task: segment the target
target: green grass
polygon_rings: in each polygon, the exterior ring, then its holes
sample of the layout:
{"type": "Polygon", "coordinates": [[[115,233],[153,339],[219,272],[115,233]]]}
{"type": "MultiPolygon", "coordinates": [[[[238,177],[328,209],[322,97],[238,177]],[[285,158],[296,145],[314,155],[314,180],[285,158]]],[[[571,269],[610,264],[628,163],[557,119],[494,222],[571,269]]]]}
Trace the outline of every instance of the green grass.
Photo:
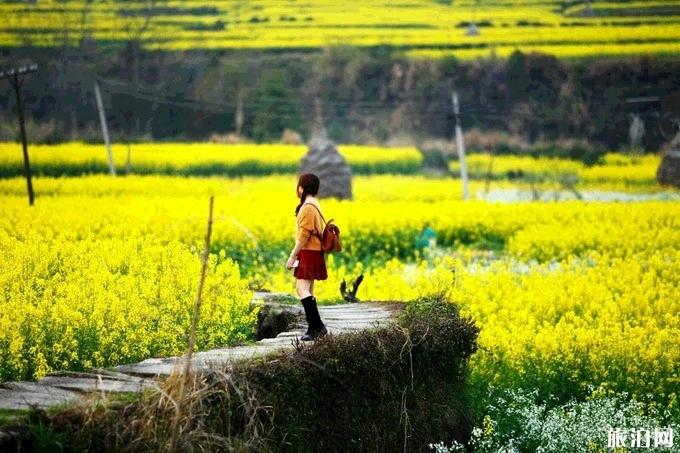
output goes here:
{"type": "Polygon", "coordinates": [[[28,410],[0,409],[0,427],[8,425],[16,422],[28,414],[28,410]]]}

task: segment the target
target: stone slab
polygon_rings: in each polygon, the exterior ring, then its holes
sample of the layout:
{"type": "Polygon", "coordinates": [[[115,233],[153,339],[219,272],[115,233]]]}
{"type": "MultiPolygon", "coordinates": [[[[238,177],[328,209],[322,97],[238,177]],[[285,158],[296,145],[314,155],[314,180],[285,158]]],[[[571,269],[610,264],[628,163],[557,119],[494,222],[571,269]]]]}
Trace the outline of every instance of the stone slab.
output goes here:
{"type": "MultiPolygon", "coordinates": [[[[134,364],[121,365],[109,370],[93,370],[87,373],[69,372],[55,372],[36,382],[13,382],[0,384],[0,409],[27,409],[32,405],[44,408],[56,405],[74,402],[86,394],[94,392],[137,392],[154,384],[153,378],[168,376],[176,370],[183,371],[187,360],[181,357],[150,358],[134,364]]],[[[230,363],[236,360],[258,357],[293,349],[294,343],[306,330],[303,306],[282,303],[269,300],[286,296],[284,294],[256,293],[253,302],[265,304],[275,311],[289,311],[298,315],[299,322],[293,322],[288,330],[280,333],[277,337],[262,339],[256,343],[196,352],[192,357],[192,370],[204,370],[214,367],[229,368],[230,363]]],[[[375,327],[390,323],[394,313],[403,306],[398,303],[361,303],[319,306],[320,315],[331,334],[337,334],[375,327]]]]}
{"type": "Polygon", "coordinates": [[[105,393],[112,392],[116,393],[125,392],[139,392],[144,389],[152,386],[152,382],[127,375],[127,379],[113,379],[104,375],[83,375],[79,376],[68,376],[50,375],[43,378],[38,381],[39,384],[66,390],[81,392],[101,392],[105,393]]]}
{"type": "Polygon", "coordinates": [[[0,408],[4,409],[23,410],[28,409],[32,406],[36,406],[40,408],[45,408],[56,405],[76,402],[80,396],[77,392],[57,388],[33,382],[9,382],[0,384],[0,408]]]}

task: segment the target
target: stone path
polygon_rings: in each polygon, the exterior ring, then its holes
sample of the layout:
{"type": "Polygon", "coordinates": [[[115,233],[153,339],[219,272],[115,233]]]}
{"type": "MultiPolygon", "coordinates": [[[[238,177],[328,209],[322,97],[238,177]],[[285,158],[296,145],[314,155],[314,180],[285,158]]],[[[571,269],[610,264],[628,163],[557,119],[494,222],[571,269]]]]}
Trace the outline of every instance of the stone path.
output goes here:
{"type": "MultiPolygon", "coordinates": [[[[183,357],[150,358],[135,364],[122,365],[109,370],[96,370],[90,373],[72,372],[60,372],[52,373],[36,382],[14,382],[0,383],[0,409],[26,409],[33,405],[43,408],[55,405],[73,402],[92,392],[110,393],[129,392],[138,392],[153,385],[155,378],[169,375],[178,366],[183,369],[186,362],[183,357]]],[[[288,311],[296,314],[296,320],[289,330],[280,333],[274,338],[266,338],[249,345],[243,345],[197,352],[192,356],[192,370],[206,369],[212,366],[228,366],[230,361],[243,358],[261,356],[282,350],[292,349],[294,340],[305,332],[306,326],[302,304],[293,305],[274,302],[271,295],[267,293],[256,293],[253,304],[267,304],[273,312],[288,311]]],[[[365,303],[361,302],[318,307],[320,314],[330,334],[335,334],[385,325],[390,322],[392,317],[402,306],[397,303],[365,303]]]]}

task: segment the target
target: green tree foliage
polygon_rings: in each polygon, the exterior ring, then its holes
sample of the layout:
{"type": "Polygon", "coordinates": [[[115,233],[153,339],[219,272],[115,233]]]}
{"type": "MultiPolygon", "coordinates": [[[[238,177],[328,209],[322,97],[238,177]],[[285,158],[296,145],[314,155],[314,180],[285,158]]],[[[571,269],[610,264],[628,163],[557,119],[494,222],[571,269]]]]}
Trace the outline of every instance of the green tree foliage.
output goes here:
{"type": "MultiPolygon", "coordinates": [[[[27,78],[24,87],[28,131],[31,142],[55,142],[74,139],[101,141],[92,88],[95,75],[115,82],[102,84],[113,141],[161,139],[205,140],[211,133],[225,133],[240,129],[241,134],[259,141],[277,140],[285,128],[296,129],[307,139],[316,114],[315,100],[320,99],[322,117],[331,137],[341,142],[365,143],[386,140],[399,134],[423,138],[453,136],[450,91],[459,91],[463,129],[510,132],[528,143],[565,139],[586,140],[600,149],[615,149],[627,146],[631,113],[638,113],[645,122],[644,149],[656,152],[667,139],[656,123],[675,114],[672,96],[680,82],[680,57],[639,57],[567,61],[543,54],[515,52],[505,59],[461,61],[453,57],[437,60],[409,60],[395,53],[391,47],[361,48],[342,46],[328,48],[319,53],[243,51],[227,54],[206,51],[150,52],[128,46],[121,49],[107,48],[95,55],[83,50],[68,50],[66,66],[61,55],[38,49],[27,49],[22,55],[43,67],[40,77],[27,78]],[[659,104],[643,106],[625,102],[629,97],[659,97],[659,104]]],[[[0,91],[0,140],[17,140],[12,90],[0,91]]]]}

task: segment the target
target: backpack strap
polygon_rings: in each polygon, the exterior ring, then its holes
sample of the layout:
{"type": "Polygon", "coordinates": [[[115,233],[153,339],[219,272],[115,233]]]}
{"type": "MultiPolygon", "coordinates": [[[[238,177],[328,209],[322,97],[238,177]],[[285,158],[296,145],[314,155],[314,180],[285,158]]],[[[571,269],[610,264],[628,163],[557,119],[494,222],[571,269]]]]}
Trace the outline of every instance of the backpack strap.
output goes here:
{"type": "MultiPolygon", "coordinates": [[[[307,202],[302,205],[310,205],[314,207],[317,211],[321,217],[324,223],[324,229],[327,222],[325,220],[325,219],[322,214],[318,207],[312,203],[309,203],[307,202]]],[[[318,233],[315,232],[316,236],[320,238],[321,239],[322,234],[318,233]]]]}

